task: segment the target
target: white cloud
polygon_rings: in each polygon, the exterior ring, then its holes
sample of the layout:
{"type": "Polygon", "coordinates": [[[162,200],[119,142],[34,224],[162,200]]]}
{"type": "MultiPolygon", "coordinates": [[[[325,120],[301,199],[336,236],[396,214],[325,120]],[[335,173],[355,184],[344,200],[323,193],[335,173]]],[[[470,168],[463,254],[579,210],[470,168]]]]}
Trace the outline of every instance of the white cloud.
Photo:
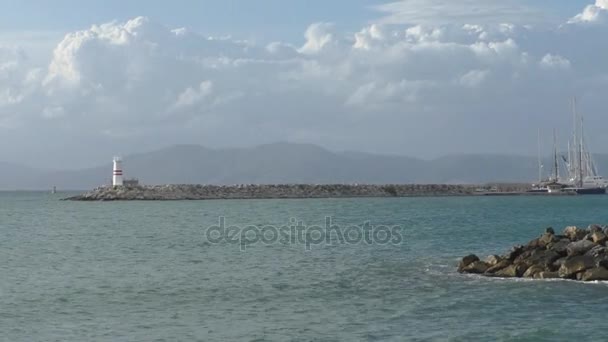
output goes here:
{"type": "Polygon", "coordinates": [[[305,34],[306,42],[299,50],[301,53],[308,54],[313,54],[317,53],[321,51],[327,46],[332,43],[334,37],[332,32],[333,24],[329,23],[314,23],[307,29],[305,34]]]}
{"type": "Polygon", "coordinates": [[[489,70],[471,70],[459,78],[459,83],[464,86],[474,88],[479,86],[485,81],[489,74],[489,70]]]}
{"type": "Polygon", "coordinates": [[[198,104],[210,95],[212,92],[213,83],[210,81],[203,81],[197,88],[189,87],[180,94],[179,95],[174,105],[175,108],[181,108],[193,106],[198,104]]]}
{"type": "Polygon", "coordinates": [[[541,67],[545,69],[570,69],[571,65],[570,61],[562,56],[550,54],[548,54],[544,56],[540,62],[541,67]]]}
{"type": "Polygon", "coordinates": [[[355,34],[355,42],[353,46],[354,48],[359,49],[369,50],[376,44],[382,42],[386,39],[384,29],[379,25],[374,24],[369,27],[364,28],[359,32],[355,34]]]}
{"type": "Polygon", "coordinates": [[[581,23],[589,23],[606,22],[608,18],[608,0],[596,0],[595,4],[587,6],[580,14],[578,14],[568,21],[570,24],[581,23]]]}

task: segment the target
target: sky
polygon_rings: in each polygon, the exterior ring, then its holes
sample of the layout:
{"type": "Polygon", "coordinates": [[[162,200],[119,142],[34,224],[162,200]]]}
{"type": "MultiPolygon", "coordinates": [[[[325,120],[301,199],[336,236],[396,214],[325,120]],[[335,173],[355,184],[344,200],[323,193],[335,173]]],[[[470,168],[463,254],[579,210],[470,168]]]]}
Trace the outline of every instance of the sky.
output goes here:
{"type": "Polygon", "coordinates": [[[543,144],[548,151],[553,128],[557,128],[564,146],[571,127],[570,100],[575,95],[586,121],[589,144],[593,152],[608,153],[605,89],[608,84],[608,0],[333,0],[262,0],[90,1],[59,0],[55,1],[0,0],[0,160],[50,168],[75,168],[104,164],[111,156],[151,150],[174,144],[199,144],[214,148],[251,146],[279,141],[316,144],[336,151],[349,150],[433,158],[445,155],[478,153],[535,154],[538,128],[544,132],[543,144]]]}

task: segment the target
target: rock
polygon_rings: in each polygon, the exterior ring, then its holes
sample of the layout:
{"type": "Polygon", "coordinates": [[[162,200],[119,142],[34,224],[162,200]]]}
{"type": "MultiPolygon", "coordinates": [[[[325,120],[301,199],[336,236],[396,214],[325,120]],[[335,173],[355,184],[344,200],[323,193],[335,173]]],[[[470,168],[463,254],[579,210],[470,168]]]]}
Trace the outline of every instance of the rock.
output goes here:
{"type": "Polygon", "coordinates": [[[584,237],[587,233],[586,231],[575,226],[570,226],[564,229],[563,235],[567,237],[572,241],[577,241],[583,239],[584,237]]]}
{"type": "Polygon", "coordinates": [[[462,273],[482,274],[488,276],[510,278],[521,277],[539,279],[551,279],[556,278],[573,279],[586,281],[601,280],[608,280],[608,234],[604,233],[602,227],[596,225],[589,227],[589,231],[574,227],[567,227],[564,231],[564,235],[556,235],[552,228],[547,228],[544,234],[525,245],[515,245],[505,256],[491,255],[483,261],[473,254],[463,257],[458,266],[458,271],[462,273]]]}
{"type": "Polygon", "coordinates": [[[591,233],[600,232],[604,231],[603,230],[602,226],[601,226],[597,224],[593,224],[588,227],[588,231],[591,233]]]}
{"type": "Polygon", "coordinates": [[[600,257],[605,256],[608,254],[608,248],[600,245],[596,245],[591,249],[584,254],[592,257],[595,259],[600,257]]]}
{"type": "Polygon", "coordinates": [[[471,254],[462,258],[459,264],[458,268],[458,272],[460,272],[460,273],[464,272],[464,269],[471,264],[480,260],[476,255],[471,254]]]}
{"type": "Polygon", "coordinates": [[[595,245],[594,243],[588,240],[579,240],[581,241],[577,241],[570,243],[567,247],[567,255],[570,256],[582,255],[586,253],[594,247],[595,245]]]}
{"type": "Polygon", "coordinates": [[[529,267],[523,275],[524,278],[534,278],[538,273],[546,271],[544,266],[538,265],[532,265],[534,266],[529,267]]]}
{"type": "Polygon", "coordinates": [[[553,250],[560,255],[565,256],[567,255],[567,249],[568,245],[572,242],[568,239],[562,239],[558,241],[550,244],[545,247],[549,250],[553,250]]]}
{"type": "Polygon", "coordinates": [[[567,257],[564,257],[557,260],[553,263],[551,268],[555,270],[557,270],[564,264],[567,259],[567,257]]]}
{"type": "Polygon", "coordinates": [[[588,269],[595,267],[595,263],[592,257],[583,255],[569,258],[563,263],[559,269],[559,274],[560,278],[573,278],[577,273],[582,272],[588,269]]]}
{"type": "Polygon", "coordinates": [[[591,234],[591,238],[594,243],[599,244],[604,244],[607,240],[608,242],[608,237],[602,232],[600,231],[596,231],[591,234]]]}
{"type": "Polygon", "coordinates": [[[485,260],[486,264],[488,264],[488,266],[492,267],[498,264],[503,259],[499,256],[495,255],[489,255],[485,260]]]}
{"type": "Polygon", "coordinates": [[[512,261],[525,251],[524,247],[520,245],[518,245],[513,247],[512,247],[508,254],[505,257],[505,259],[512,261]]]}
{"type": "Polygon", "coordinates": [[[608,271],[606,268],[602,267],[597,267],[595,268],[589,269],[585,271],[582,275],[581,280],[584,281],[599,281],[608,280],[608,271]]]}
{"type": "Polygon", "coordinates": [[[522,254],[514,260],[513,264],[520,264],[526,268],[530,267],[534,265],[539,265],[549,269],[555,260],[559,259],[560,255],[554,251],[550,250],[538,249],[534,249],[536,250],[527,251],[522,254]]]}
{"type": "Polygon", "coordinates": [[[499,277],[503,277],[507,278],[511,277],[522,277],[526,270],[525,266],[513,264],[509,266],[494,273],[495,276],[499,277]]]}
{"type": "Polygon", "coordinates": [[[608,248],[600,245],[597,245],[587,252],[587,253],[584,254],[591,257],[594,259],[596,268],[597,267],[608,267],[608,248]]]}
{"type": "Polygon", "coordinates": [[[488,266],[485,262],[481,261],[475,261],[465,267],[463,270],[464,273],[478,274],[482,274],[486,272],[489,267],[488,266]]]}
{"type": "Polygon", "coordinates": [[[551,272],[543,271],[545,272],[540,272],[535,274],[534,278],[537,279],[558,279],[559,277],[559,276],[558,272],[551,272]]]}
{"type": "Polygon", "coordinates": [[[572,241],[576,241],[581,240],[587,235],[587,231],[583,229],[579,228],[575,226],[569,226],[571,227],[566,227],[566,229],[564,229],[564,235],[569,239],[572,241]]]}
{"type": "Polygon", "coordinates": [[[504,259],[506,260],[501,260],[500,262],[486,270],[486,274],[491,275],[492,275],[501,270],[511,265],[511,261],[504,259]]]}
{"type": "Polygon", "coordinates": [[[548,247],[547,246],[560,241],[554,234],[544,233],[538,240],[538,246],[544,248],[548,247]]]}
{"type": "Polygon", "coordinates": [[[526,250],[536,249],[537,248],[542,247],[540,243],[540,238],[539,238],[532,240],[528,242],[524,248],[526,250]]]}

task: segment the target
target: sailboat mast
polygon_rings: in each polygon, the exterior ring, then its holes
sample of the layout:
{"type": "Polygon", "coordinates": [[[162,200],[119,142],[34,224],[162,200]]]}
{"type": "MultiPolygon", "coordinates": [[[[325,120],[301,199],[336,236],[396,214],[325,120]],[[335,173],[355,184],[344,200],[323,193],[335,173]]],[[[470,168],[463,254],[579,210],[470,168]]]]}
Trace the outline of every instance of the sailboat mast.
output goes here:
{"type": "Polygon", "coordinates": [[[579,171],[579,187],[583,188],[583,177],[582,158],[583,154],[582,145],[582,137],[581,140],[579,142],[579,166],[580,164],[579,171]]]}
{"type": "Polygon", "coordinates": [[[568,140],[568,160],[567,164],[568,168],[568,177],[572,178],[573,173],[572,168],[572,151],[570,147],[570,140],[568,140]]]}
{"type": "Polygon", "coordinates": [[[574,147],[573,145],[574,152],[573,156],[575,160],[573,170],[573,180],[576,184],[580,184],[582,181],[582,156],[581,149],[579,145],[578,134],[578,121],[576,105],[576,97],[574,97],[572,101],[573,119],[573,139],[574,147]]]}
{"type": "Polygon", "coordinates": [[[539,127],[538,132],[538,173],[539,185],[542,181],[542,159],[541,140],[541,130],[539,127]]]}
{"type": "Polygon", "coordinates": [[[557,182],[559,181],[559,166],[558,161],[557,142],[557,135],[556,130],[555,128],[553,132],[554,146],[554,181],[557,182]]]}

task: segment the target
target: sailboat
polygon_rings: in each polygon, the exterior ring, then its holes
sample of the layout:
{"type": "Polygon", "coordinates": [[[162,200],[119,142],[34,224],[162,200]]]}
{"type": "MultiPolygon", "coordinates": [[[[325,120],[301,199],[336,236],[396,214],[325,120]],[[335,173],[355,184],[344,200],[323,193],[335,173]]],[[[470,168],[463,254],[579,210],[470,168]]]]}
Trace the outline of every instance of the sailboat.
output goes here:
{"type": "Polygon", "coordinates": [[[543,171],[544,166],[542,163],[541,138],[539,128],[538,143],[538,161],[539,183],[534,185],[528,192],[533,193],[560,193],[569,186],[560,182],[560,173],[557,142],[557,133],[555,128],[553,132],[553,165],[551,175],[547,179],[543,180],[543,171]]]}
{"type": "Polygon", "coordinates": [[[562,181],[570,186],[566,190],[574,191],[580,194],[605,194],[608,187],[608,181],[600,175],[592,155],[587,147],[584,134],[584,120],[582,115],[577,111],[575,98],[572,103],[574,120],[574,126],[572,139],[568,144],[568,157],[562,156],[568,172],[568,177],[562,181]]]}
{"type": "Polygon", "coordinates": [[[533,184],[531,189],[526,192],[533,193],[547,193],[548,189],[545,184],[547,183],[543,178],[543,170],[544,166],[542,162],[542,158],[541,137],[541,131],[539,127],[538,134],[538,184],[533,184]]]}

